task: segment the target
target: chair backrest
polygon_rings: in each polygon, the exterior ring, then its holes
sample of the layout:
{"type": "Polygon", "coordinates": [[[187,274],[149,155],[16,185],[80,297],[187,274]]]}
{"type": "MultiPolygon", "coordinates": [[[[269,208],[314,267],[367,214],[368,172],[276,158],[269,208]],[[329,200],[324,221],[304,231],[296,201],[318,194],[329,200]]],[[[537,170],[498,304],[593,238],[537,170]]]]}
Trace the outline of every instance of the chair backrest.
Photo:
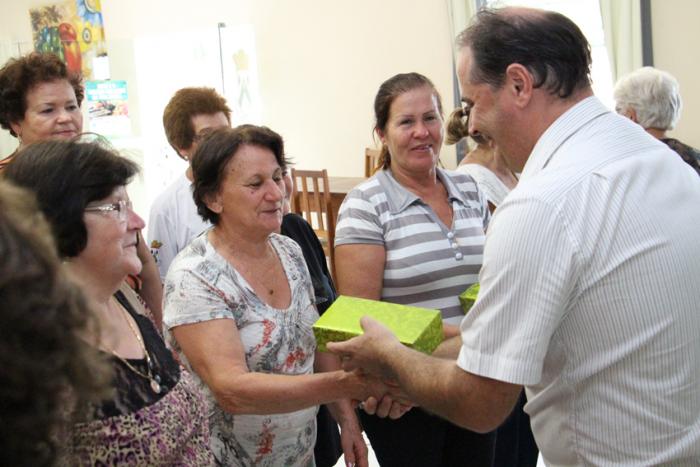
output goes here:
{"type": "Polygon", "coordinates": [[[330,192],[327,170],[298,170],[292,167],[291,172],[295,190],[291,200],[291,211],[300,215],[311,225],[322,244],[325,254],[329,260],[329,269],[335,281],[334,256],[333,246],[335,231],[335,220],[332,212],[330,192]]]}
{"type": "Polygon", "coordinates": [[[379,161],[380,150],[368,148],[365,148],[365,177],[371,177],[378,168],[377,166],[379,161]]]}

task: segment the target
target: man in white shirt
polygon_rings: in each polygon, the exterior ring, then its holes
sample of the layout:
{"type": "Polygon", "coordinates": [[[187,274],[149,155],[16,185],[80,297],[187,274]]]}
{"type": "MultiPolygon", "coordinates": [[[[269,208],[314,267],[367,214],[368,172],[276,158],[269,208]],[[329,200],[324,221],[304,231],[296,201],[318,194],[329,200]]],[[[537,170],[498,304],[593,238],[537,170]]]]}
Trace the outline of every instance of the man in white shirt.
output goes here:
{"type": "MultiPolygon", "coordinates": [[[[395,380],[413,402],[472,430],[487,431],[496,428],[511,410],[524,385],[535,438],[547,465],[697,465],[700,461],[700,292],[700,184],[691,168],[638,126],[605,108],[592,94],[589,77],[590,49],[584,36],[570,20],[556,13],[520,8],[481,11],[472,25],[459,36],[458,72],[462,98],[470,114],[469,131],[492,138],[513,172],[523,172],[519,184],[494,214],[487,234],[479,299],[461,324],[461,339],[445,342],[432,358],[403,347],[386,328],[368,318],[363,318],[364,336],[328,346],[342,357],[346,369],[360,368],[395,380]]],[[[391,401],[382,401],[375,410],[387,414],[391,401]]]]}
{"type": "Polygon", "coordinates": [[[210,226],[199,215],[192,197],[192,178],[191,159],[202,139],[209,133],[218,128],[230,126],[231,111],[224,98],[213,89],[204,87],[184,88],[177,91],[166,106],[163,116],[163,124],[168,141],[182,159],[188,162],[187,170],[157,197],[151,208],[149,219],[148,242],[163,281],[173,258],[196,237],[210,226]]]}

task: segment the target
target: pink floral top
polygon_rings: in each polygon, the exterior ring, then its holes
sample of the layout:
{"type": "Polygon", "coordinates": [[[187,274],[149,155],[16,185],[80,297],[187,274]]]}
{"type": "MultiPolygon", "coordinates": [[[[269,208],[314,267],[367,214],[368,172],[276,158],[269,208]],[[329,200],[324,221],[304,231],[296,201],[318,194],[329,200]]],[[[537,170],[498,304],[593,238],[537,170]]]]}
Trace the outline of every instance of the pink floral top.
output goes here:
{"type": "MultiPolygon", "coordinates": [[[[292,295],[290,306],[286,309],[275,309],[260,300],[246,281],[214,248],[204,234],[196,239],[174,259],[165,280],[164,325],[169,330],[180,325],[224,318],[235,320],[245,350],[248,367],[251,371],[279,374],[298,375],[312,373],[316,345],[311,326],[318,317],[314,304],[311,280],[299,246],[293,240],[273,233],[268,240],[282,261],[292,295]]],[[[207,387],[198,379],[210,402],[211,445],[217,462],[222,465],[243,466],[314,466],[313,450],[316,436],[315,417],[317,410],[316,406],[290,413],[266,415],[233,415],[222,410],[207,387]]],[[[169,331],[167,337],[168,344],[177,352],[182,363],[189,367],[188,361],[169,331]]]]}

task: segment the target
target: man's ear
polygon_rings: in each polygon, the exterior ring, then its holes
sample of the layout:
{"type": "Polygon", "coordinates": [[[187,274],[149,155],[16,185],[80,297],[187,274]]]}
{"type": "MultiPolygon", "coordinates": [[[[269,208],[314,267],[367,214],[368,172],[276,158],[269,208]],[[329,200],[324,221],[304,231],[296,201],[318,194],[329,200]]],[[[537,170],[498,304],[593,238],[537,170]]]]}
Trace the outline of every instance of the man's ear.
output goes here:
{"type": "Polygon", "coordinates": [[[519,107],[525,107],[531,99],[534,88],[534,80],[532,75],[526,67],[517,63],[513,63],[508,66],[505,73],[505,88],[511,93],[515,100],[515,104],[519,107]]]}
{"type": "Polygon", "coordinates": [[[624,115],[628,117],[631,120],[636,123],[639,123],[638,117],[636,111],[636,110],[630,107],[625,111],[624,115]]]}

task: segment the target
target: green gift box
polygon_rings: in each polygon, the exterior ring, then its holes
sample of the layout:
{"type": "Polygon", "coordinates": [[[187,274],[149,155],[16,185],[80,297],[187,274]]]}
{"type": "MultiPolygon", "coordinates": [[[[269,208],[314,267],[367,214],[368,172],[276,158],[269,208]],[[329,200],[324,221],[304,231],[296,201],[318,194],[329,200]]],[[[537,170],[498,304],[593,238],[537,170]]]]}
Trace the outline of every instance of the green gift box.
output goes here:
{"type": "Polygon", "coordinates": [[[479,288],[479,283],[475,283],[472,285],[459,295],[459,300],[463,310],[465,314],[469,311],[476,301],[477,299],[480,287],[479,288]]]}
{"type": "Polygon", "coordinates": [[[317,321],[313,326],[313,331],[320,351],[327,351],[326,343],[344,341],[363,333],[360,323],[361,316],[368,316],[380,322],[389,328],[398,338],[401,342],[407,346],[428,354],[432,353],[443,340],[443,331],[440,311],[428,309],[346,296],[339,296],[336,300],[317,321]]]}

